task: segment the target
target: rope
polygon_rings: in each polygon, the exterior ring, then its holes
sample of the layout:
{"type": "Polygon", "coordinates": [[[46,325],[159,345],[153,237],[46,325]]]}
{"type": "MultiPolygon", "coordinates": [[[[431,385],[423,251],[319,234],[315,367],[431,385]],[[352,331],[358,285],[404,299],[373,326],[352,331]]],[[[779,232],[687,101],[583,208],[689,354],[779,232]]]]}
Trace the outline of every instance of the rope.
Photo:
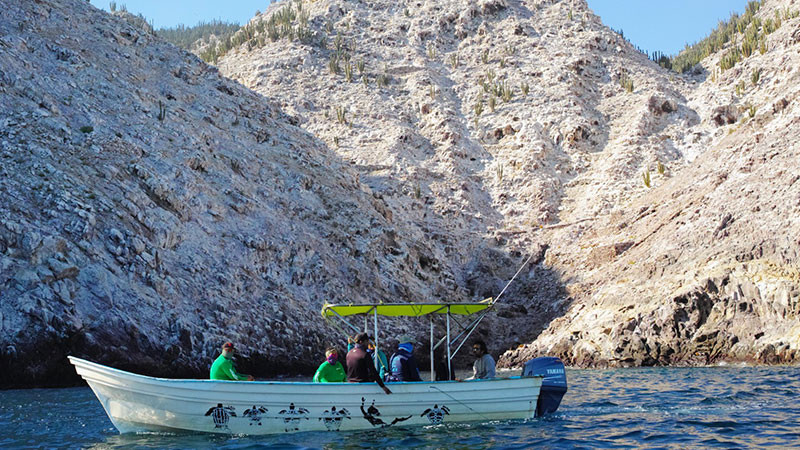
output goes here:
{"type": "Polygon", "coordinates": [[[454,397],[435,386],[429,386],[429,388],[434,389],[445,395],[468,409],[474,413],[480,416],[484,419],[487,420],[491,420],[491,419],[484,415],[476,411],[468,405],[460,401],[454,397]]]}
{"type": "Polygon", "coordinates": [[[522,264],[515,274],[511,279],[505,286],[499,295],[494,299],[494,303],[496,304],[497,302],[510,285],[515,279],[532,258],[535,254],[531,253],[527,260],[522,264]]]}

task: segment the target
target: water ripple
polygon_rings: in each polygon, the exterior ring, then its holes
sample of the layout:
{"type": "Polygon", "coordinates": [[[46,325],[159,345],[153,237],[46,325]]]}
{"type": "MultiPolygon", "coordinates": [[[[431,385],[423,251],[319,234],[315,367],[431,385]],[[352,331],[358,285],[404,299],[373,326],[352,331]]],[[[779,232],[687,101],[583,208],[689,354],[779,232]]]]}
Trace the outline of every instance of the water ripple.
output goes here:
{"type": "Polygon", "coordinates": [[[441,448],[450,450],[495,448],[510,449],[542,448],[546,449],[583,448],[587,449],[634,448],[680,449],[687,448],[793,448],[800,439],[800,410],[796,406],[800,391],[800,379],[797,367],[721,367],[717,368],[649,368],[618,370],[569,370],[570,389],[558,413],[542,419],[473,423],[341,433],[316,432],[260,437],[214,435],[188,435],[160,434],[118,435],[89,388],[0,391],[0,425],[5,431],[0,437],[0,447],[159,448],[200,448],[247,449],[268,447],[283,449],[356,449],[441,448]]]}

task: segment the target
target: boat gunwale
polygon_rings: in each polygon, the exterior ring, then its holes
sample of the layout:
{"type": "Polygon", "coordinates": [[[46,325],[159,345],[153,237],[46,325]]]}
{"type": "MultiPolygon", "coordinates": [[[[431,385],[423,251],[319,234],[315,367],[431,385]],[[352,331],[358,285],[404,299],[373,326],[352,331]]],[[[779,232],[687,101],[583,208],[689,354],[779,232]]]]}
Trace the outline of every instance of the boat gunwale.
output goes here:
{"type": "MultiPolygon", "coordinates": [[[[284,386],[358,386],[373,385],[369,383],[351,383],[347,382],[331,383],[323,383],[300,381],[251,381],[244,383],[240,381],[230,380],[195,379],[178,379],[149,376],[114,368],[73,356],[67,356],[76,368],[84,368],[100,373],[106,372],[109,376],[120,375],[147,384],[157,384],[168,383],[173,388],[183,388],[175,383],[184,383],[195,384],[199,383],[208,385],[212,384],[244,386],[263,386],[267,385],[284,386]]],[[[544,375],[521,376],[459,381],[455,380],[437,381],[415,381],[385,382],[385,384],[394,386],[401,385],[430,385],[434,384],[441,385],[445,384],[482,383],[527,379],[544,378],[544,375]]],[[[100,381],[93,378],[94,381],[100,381]]]]}

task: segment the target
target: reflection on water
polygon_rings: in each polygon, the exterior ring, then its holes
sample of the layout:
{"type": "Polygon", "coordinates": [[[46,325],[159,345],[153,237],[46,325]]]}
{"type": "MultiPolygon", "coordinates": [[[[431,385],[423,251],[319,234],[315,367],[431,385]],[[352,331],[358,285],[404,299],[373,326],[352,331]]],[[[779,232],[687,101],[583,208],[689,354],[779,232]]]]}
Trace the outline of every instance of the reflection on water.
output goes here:
{"type": "Polygon", "coordinates": [[[0,437],[0,447],[172,448],[217,448],[242,449],[266,446],[289,449],[312,448],[391,448],[426,447],[455,449],[502,448],[559,448],[580,446],[586,448],[676,448],[792,447],[800,441],[800,410],[797,406],[800,394],[800,378],[796,367],[754,368],[653,368],[614,370],[572,370],[568,372],[570,388],[558,413],[546,418],[526,421],[504,421],[371,430],[359,432],[316,432],[254,437],[218,435],[164,434],[118,435],[89,388],[0,391],[0,425],[5,430],[0,437]]]}

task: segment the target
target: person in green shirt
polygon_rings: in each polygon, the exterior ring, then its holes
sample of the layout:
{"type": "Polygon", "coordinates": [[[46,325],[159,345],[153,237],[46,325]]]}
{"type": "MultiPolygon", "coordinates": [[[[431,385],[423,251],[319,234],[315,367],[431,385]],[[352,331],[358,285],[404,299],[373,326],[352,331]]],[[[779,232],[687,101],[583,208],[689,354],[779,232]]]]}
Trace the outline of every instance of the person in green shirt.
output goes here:
{"type": "Polygon", "coordinates": [[[232,359],[234,351],[234,347],[231,342],[227,342],[223,345],[221,354],[213,363],[210,370],[210,379],[214,380],[253,381],[254,377],[250,375],[242,374],[237,373],[234,367],[232,359]]]}
{"type": "Polygon", "coordinates": [[[343,365],[338,360],[338,352],[336,348],[330,347],[326,350],[326,361],[321,364],[314,375],[313,382],[325,383],[330,382],[344,382],[346,379],[346,374],[343,365]]]}

